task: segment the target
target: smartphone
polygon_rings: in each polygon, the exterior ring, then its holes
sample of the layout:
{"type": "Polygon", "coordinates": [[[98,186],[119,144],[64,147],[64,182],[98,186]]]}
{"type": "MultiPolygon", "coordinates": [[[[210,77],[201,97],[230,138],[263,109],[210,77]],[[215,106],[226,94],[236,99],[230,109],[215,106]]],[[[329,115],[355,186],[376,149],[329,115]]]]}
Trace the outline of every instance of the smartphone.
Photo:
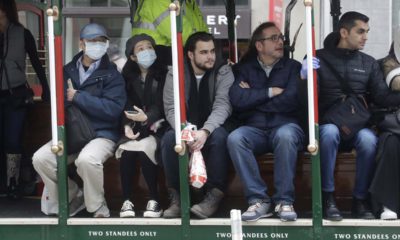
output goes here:
{"type": "Polygon", "coordinates": [[[131,114],[138,114],[138,111],[134,110],[133,111],[131,110],[129,111],[125,111],[126,113],[131,114]]]}

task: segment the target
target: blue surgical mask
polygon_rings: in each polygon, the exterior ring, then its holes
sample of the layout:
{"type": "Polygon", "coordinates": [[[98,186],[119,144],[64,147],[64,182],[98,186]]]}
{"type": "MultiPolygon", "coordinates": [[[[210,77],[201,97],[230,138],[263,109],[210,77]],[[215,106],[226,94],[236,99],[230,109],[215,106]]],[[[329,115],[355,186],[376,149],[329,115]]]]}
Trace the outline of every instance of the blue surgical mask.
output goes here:
{"type": "Polygon", "coordinates": [[[85,54],[90,58],[93,60],[97,60],[101,58],[106,52],[109,45],[109,41],[105,42],[99,42],[101,41],[95,42],[91,42],[85,41],[85,54]]]}
{"type": "Polygon", "coordinates": [[[155,61],[157,57],[155,51],[152,49],[146,49],[148,50],[144,50],[138,53],[137,54],[137,63],[142,67],[145,69],[149,68],[155,61]]]}

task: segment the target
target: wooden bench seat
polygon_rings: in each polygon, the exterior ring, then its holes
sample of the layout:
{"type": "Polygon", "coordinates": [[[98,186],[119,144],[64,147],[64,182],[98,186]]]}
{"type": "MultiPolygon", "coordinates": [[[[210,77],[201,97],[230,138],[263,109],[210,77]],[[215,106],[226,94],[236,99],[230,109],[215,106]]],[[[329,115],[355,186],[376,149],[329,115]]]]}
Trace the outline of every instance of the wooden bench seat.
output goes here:
{"type": "MultiPolygon", "coordinates": [[[[25,136],[25,148],[27,155],[31,155],[41,146],[45,143],[50,140],[51,135],[50,130],[50,111],[49,104],[38,102],[29,114],[27,124],[27,130],[25,136]]],[[[351,197],[354,184],[355,168],[355,154],[351,153],[340,153],[338,156],[335,174],[336,184],[336,193],[338,206],[345,211],[349,211],[351,204],[351,197]]],[[[295,182],[296,192],[296,198],[295,207],[297,211],[311,212],[311,164],[310,155],[306,153],[301,153],[298,160],[295,182]]],[[[104,164],[106,199],[111,209],[115,210],[119,209],[123,201],[121,187],[119,172],[119,162],[115,158],[111,158],[104,164]]],[[[243,209],[247,208],[247,204],[243,196],[243,191],[241,182],[232,165],[229,167],[229,175],[227,191],[221,211],[227,213],[230,208],[243,209]]],[[[269,187],[269,195],[273,194],[273,154],[265,154],[257,158],[263,178],[267,183],[269,187]]],[[[143,176],[138,172],[134,181],[134,189],[136,194],[132,198],[137,209],[144,209],[147,201],[148,191],[143,176]]],[[[164,175],[160,167],[159,174],[160,194],[162,207],[166,208],[168,205],[167,192],[164,175]]],[[[199,194],[194,193],[194,199],[199,194]]]]}

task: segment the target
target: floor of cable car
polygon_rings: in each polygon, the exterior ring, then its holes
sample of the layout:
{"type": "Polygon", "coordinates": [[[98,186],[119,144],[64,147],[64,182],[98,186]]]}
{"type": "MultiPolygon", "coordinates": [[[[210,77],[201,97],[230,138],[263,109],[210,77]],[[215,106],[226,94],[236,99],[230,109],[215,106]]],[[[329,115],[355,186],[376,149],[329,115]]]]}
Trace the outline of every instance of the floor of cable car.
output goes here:
{"type": "MultiPolygon", "coordinates": [[[[0,206],[2,206],[0,209],[0,218],[16,218],[20,217],[24,218],[29,217],[40,218],[40,217],[44,218],[49,217],[40,212],[41,201],[40,197],[34,196],[23,197],[19,199],[10,199],[5,196],[0,196],[0,206]]],[[[222,211],[218,211],[212,218],[229,218],[229,212],[223,209],[222,211]]],[[[74,217],[79,218],[88,218],[93,215],[85,210],[83,210],[74,217]]],[[[299,218],[311,218],[311,212],[298,212],[299,218]]],[[[111,209],[111,218],[119,218],[119,209],[111,209]]],[[[134,210],[138,218],[141,218],[143,215],[143,210],[134,210]]],[[[191,219],[198,219],[194,216],[191,216],[191,219]]],[[[277,218],[276,216],[272,218],[277,218]]]]}
{"type": "MultiPolygon", "coordinates": [[[[0,196],[0,225],[5,224],[32,224],[28,221],[38,221],[33,224],[58,224],[56,216],[45,216],[40,210],[40,206],[41,202],[40,197],[35,196],[23,197],[20,199],[10,199],[4,196],[0,196]],[[19,222],[18,219],[25,219],[19,222]]],[[[68,220],[68,225],[85,225],[89,224],[106,225],[125,225],[134,224],[139,225],[143,224],[166,225],[181,225],[180,219],[165,219],[161,218],[153,219],[143,218],[143,211],[137,211],[137,218],[123,219],[119,217],[119,209],[111,209],[111,218],[103,219],[96,219],[92,218],[92,214],[84,210],[79,213],[74,217],[68,220]]],[[[400,220],[388,221],[378,220],[368,220],[352,219],[350,212],[342,212],[344,217],[344,221],[336,222],[323,220],[323,226],[370,226],[393,227],[400,225],[400,220]]],[[[243,225],[265,225],[274,226],[279,225],[283,226],[287,225],[294,226],[312,226],[311,212],[298,212],[298,220],[294,222],[281,222],[276,215],[270,218],[262,219],[256,222],[243,222],[243,225]]],[[[199,219],[192,215],[191,218],[191,225],[230,225],[229,212],[225,211],[218,211],[214,216],[206,220],[199,219]]]]}

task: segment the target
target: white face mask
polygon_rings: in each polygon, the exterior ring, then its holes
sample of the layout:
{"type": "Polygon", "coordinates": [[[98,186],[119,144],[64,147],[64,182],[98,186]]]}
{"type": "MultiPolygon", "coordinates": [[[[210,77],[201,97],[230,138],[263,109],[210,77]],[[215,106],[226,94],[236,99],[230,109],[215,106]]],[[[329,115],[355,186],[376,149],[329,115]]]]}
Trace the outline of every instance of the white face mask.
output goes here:
{"type": "Polygon", "coordinates": [[[137,61],[140,66],[146,69],[150,67],[155,61],[157,57],[155,51],[152,49],[148,49],[142,51],[137,54],[137,61]]]}
{"type": "Polygon", "coordinates": [[[106,52],[108,47],[109,47],[109,42],[108,40],[105,42],[99,42],[101,41],[95,42],[91,42],[85,41],[85,53],[87,56],[93,60],[97,60],[101,58],[106,52]]]}

